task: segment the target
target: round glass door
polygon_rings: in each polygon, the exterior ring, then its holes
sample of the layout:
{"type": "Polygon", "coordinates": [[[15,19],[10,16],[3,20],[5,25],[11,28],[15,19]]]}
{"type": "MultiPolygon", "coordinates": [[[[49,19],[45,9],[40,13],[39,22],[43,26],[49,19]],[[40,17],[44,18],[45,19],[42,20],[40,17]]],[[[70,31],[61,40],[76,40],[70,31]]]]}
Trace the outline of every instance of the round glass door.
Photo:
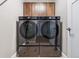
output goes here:
{"type": "Polygon", "coordinates": [[[23,23],[20,27],[20,32],[23,38],[24,37],[26,39],[30,39],[34,37],[35,37],[35,36],[37,32],[36,33],[37,29],[36,24],[34,22],[30,21],[27,21],[23,23]]]}
{"type": "Polygon", "coordinates": [[[55,38],[56,34],[56,26],[55,22],[49,21],[46,22],[42,25],[41,32],[43,36],[49,39],[51,39],[55,38]]]}

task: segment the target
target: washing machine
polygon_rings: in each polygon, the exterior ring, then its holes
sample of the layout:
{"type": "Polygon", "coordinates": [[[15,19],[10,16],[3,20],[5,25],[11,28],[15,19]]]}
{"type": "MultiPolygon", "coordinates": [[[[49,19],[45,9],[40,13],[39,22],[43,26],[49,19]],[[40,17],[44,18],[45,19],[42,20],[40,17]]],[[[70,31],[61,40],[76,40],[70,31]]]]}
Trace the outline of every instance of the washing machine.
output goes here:
{"type": "Polygon", "coordinates": [[[35,16],[34,18],[32,17],[27,16],[29,17],[19,17],[19,23],[18,28],[19,26],[18,31],[18,36],[19,40],[17,41],[19,41],[19,45],[22,45],[31,44],[35,43],[36,39],[37,31],[38,29],[36,23],[37,25],[37,21],[35,21],[35,16]]]}
{"type": "Polygon", "coordinates": [[[42,17],[43,16],[39,17],[39,20],[37,24],[38,25],[38,34],[37,35],[37,37],[40,36],[41,39],[40,39],[40,45],[42,45],[43,44],[44,45],[44,43],[45,43],[45,45],[54,45],[57,46],[58,43],[58,40],[60,36],[60,32],[59,32],[60,31],[60,17],[54,16],[52,18],[50,15],[49,17],[42,17]],[[46,44],[47,42],[48,44],[46,44]],[[47,41],[45,42],[45,41],[47,41]]]}

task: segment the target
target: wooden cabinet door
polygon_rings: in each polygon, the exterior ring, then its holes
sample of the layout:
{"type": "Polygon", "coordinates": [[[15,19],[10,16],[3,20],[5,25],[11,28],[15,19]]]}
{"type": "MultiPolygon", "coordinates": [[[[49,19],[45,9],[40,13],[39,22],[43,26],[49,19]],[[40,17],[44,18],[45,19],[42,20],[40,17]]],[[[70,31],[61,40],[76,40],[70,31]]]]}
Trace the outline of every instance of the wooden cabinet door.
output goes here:
{"type": "Polygon", "coordinates": [[[47,16],[55,16],[55,4],[53,3],[49,3],[51,4],[47,4],[47,16]]]}
{"type": "Polygon", "coordinates": [[[24,3],[23,6],[23,15],[26,16],[31,16],[32,10],[32,6],[31,5],[33,4],[29,3],[24,3]]]}

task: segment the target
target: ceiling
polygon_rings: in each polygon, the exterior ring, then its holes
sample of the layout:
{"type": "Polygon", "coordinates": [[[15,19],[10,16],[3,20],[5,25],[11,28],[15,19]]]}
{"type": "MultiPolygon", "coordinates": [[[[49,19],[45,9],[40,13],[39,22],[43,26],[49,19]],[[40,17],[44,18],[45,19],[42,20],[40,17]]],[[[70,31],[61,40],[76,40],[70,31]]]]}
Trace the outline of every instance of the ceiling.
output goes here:
{"type": "Polygon", "coordinates": [[[24,2],[55,2],[57,0],[24,0],[24,2]]]}

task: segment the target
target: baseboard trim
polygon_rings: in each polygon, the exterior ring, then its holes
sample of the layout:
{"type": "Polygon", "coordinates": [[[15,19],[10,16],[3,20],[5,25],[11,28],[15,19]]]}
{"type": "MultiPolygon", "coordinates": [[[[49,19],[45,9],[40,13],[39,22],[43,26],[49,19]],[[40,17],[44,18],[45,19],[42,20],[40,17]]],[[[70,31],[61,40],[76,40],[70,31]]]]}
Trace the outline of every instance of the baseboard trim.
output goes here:
{"type": "MultiPolygon", "coordinates": [[[[16,52],[10,57],[12,58],[16,58],[16,52]]],[[[67,58],[67,57],[62,51],[62,58],[67,58]]]]}
{"type": "Polygon", "coordinates": [[[16,58],[16,52],[10,57],[12,58],[16,58]]]}
{"type": "MultiPolygon", "coordinates": [[[[62,58],[67,58],[67,57],[62,51],[62,58]]],[[[60,51],[60,49],[58,47],[57,49],[60,51]]]]}

